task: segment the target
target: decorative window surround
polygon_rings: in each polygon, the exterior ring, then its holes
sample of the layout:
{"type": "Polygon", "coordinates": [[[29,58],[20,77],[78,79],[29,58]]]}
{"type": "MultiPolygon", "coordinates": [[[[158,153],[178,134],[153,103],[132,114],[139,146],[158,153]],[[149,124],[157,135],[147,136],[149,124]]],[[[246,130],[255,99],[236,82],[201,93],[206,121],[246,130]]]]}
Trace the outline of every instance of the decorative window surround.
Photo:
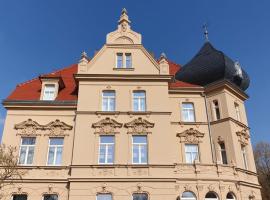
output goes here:
{"type": "Polygon", "coordinates": [[[155,127],[154,126],[154,123],[152,123],[146,120],[141,118],[140,116],[139,118],[135,119],[130,122],[124,124],[125,127],[128,128],[128,134],[147,134],[152,133],[147,129],[155,127]]]}
{"type": "Polygon", "coordinates": [[[15,124],[14,128],[17,130],[19,130],[17,134],[19,135],[28,136],[39,135],[38,133],[37,135],[37,130],[42,130],[43,128],[43,126],[38,123],[37,122],[32,120],[33,119],[29,119],[27,120],[22,122],[18,124],[15,124]]]}
{"type": "Polygon", "coordinates": [[[177,134],[177,137],[180,137],[180,142],[185,143],[196,144],[201,143],[201,138],[203,138],[205,133],[202,133],[197,130],[196,130],[192,128],[191,128],[189,129],[188,129],[182,132],[177,134]]]}
{"type": "Polygon", "coordinates": [[[245,128],[241,131],[236,132],[236,134],[238,137],[238,141],[239,141],[241,145],[245,146],[248,145],[250,136],[248,132],[248,130],[249,129],[245,128]]]}
{"type": "Polygon", "coordinates": [[[68,130],[72,130],[73,127],[72,126],[67,124],[63,122],[58,119],[55,119],[57,120],[51,122],[44,126],[45,131],[46,130],[48,130],[51,132],[47,135],[52,136],[64,136],[69,134],[65,134],[65,131],[68,130]]]}
{"type": "Polygon", "coordinates": [[[113,134],[120,133],[115,129],[120,128],[121,128],[123,124],[118,122],[117,121],[112,119],[108,117],[105,117],[107,118],[101,120],[98,122],[92,124],[92,127],[95,128],[95,132],[93,133],[98,134],[113,134]]]}
{"type": "Polygon", "coordinates": [[[49,75],[44,75],[39,77],[42,83],[41,91],[40,100],[44,100],[44,93],[46,85],[53,85],[55,86],[55,90],[54,99],[51,100],[55,100],[57,97],[59,90],[64,87],[64,83],[61,77],[52,75],[51,76],[49,75]]]}

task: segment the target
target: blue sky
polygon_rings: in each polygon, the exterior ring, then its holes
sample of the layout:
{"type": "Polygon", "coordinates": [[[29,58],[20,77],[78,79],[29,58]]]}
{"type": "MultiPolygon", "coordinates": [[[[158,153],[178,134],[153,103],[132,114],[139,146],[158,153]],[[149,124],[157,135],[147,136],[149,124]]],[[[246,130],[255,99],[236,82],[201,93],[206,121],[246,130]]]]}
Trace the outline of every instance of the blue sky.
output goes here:
{"type": "MultiPolygon", "coordinates": [[[[0,79],[0,99],[4,99],[16,86],[16,84],[26,81],[34,77],[69,65],[78,62],[81,53],[84,49],[90,56],[104,44],[106,33],[115,30],[122,7],[127,7],[133,30],[141,33],[143,37],[143,44],[150,52],[154,52],[157,57],[161,52],[165,52],[168,58],[183,65],[190,60],[203,44],[204,40],[202,26],[206,21],[209,25],[209,37],[212,44],[217,48],[225,52],[229,57],[240,61],[241,65],[249,74],[251,78],[251,84],[247,92],[251,97],[246,103],[247,112],[252,136],[253,144],[261,140],[270,141],[269,120],[268,115],[270,111],[269,75],[270,71],[269,61],[270,53],[270,1],[264,0],[257,1],[251,0],[228,0],[224,1],[210,0],[168,0],[164,1],[154,0],[119,0],[115,1],[101,0],[97,1],[81,0],[49,0],[43,1],[39,0],[11,1],[0,0],[0,67],[2,75],[0,79]]],[[[5,114],[5,110],[1,105],[0,112],[0,138],[2,133],[5,114]]]]}

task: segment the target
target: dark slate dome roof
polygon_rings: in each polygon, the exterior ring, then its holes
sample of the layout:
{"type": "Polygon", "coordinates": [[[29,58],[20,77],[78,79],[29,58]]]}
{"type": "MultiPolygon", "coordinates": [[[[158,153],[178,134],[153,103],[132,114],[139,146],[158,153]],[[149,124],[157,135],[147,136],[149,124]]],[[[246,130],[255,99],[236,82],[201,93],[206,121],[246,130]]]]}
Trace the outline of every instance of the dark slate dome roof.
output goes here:
{"type": "Polygon", "coordinates": [[[197,54],[185,65],[176,73],[176,79],[182,81],[203,86],[221,80],[227,80],[236,85],[244,91],[248,88],[250,81],[248,74],[243,70],[238,62],[235,62],[227,56],[222,52],[217,50],[212,46],[210,42],[206,42],[197,54]]]}

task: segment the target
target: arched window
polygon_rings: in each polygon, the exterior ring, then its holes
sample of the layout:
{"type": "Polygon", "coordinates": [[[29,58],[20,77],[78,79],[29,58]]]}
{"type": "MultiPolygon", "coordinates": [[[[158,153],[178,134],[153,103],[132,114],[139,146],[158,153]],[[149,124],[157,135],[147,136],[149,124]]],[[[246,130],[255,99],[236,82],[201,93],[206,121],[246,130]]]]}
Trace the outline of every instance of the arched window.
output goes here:
{"type": "Polygon", "coordinates": [[[229,192],[226,197],[226,200],[236,200],[235,195],[231,192],[229,192]]]}
{"type": "Polygon", "coordinates": [[[218,199],[217,195],[213,192],[208,192],[205,197],[205,200],[218,200],[218,199]]]}
{"type": "Polygon", "coordinates": [[[135,193],[132,195],[133,199],[134,200],[148,200],[148,194],[146,193],[135,193]]]}
{"type": "Polygon", "coordinates": [[[224,142],[220,142],[219,144],[220,148],[220,153],[222,164],[228,164],[226,152],[225,143],[224,142]]]}
{"type": "Polygon", "coordinates": [[[194,193],[189,191],[186,191],[182,193],[181,198],[180,200],[196,200],[196,197],[194,193]]]}

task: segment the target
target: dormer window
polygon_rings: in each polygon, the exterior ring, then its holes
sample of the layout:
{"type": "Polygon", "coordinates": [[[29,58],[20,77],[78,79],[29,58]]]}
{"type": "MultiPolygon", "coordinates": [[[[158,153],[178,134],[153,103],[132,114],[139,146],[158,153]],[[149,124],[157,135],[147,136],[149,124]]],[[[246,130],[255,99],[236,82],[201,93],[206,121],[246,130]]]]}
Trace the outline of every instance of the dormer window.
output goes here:
{"type": "Polygon", "coordinates": [[[116,56],[116,68],[119,69],[132,69],[132,54],[130,53],[117,53],[116,56]]]}
{"type": "Polygon", "coordinates": [[[54,100],[56,95],[56,85],[54,84],[45,84],[43,92],[43,100],[54,100]]]}

